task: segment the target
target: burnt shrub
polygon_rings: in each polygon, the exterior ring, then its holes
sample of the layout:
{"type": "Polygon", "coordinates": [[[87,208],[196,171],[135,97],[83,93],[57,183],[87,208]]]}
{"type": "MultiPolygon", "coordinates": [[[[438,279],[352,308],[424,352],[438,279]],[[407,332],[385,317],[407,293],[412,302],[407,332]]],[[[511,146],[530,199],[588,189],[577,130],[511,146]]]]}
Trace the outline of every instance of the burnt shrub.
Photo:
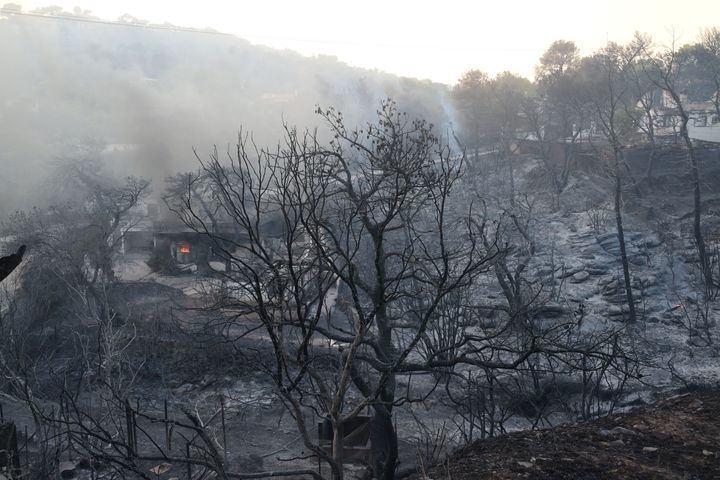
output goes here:
{"type": "Polygon", "coordinates": [[[151,271],[167,275],[176,275],[180,273],[180,270],[170,252],[169,248],[166,248],[161,245],[154,248],[149,259],[146,262],[151,271]]]}

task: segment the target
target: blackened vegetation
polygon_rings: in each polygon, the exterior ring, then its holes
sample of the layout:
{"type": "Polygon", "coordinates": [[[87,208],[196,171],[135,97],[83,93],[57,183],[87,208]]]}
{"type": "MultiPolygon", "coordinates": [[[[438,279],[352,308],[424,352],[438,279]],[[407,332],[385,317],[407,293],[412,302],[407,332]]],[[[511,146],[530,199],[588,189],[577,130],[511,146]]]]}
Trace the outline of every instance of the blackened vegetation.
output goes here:
{"type": "MultiPolygon", "coordinates": [[[[19,452],[16,427],[13,422],[4,422],[4,414],[0,420],[0,471],[6,471],[13,475],[21,475],[19,452]]],[[[18,248],[16,253],[6,256],[0,258],[0,283],[9,276],[20,264],[27,247],[23,245],[18,248]]],[[[0,322],[3,320],[0,314],[0,322]]]]}
{"type": "Polygon", "coordinates": [[[492,471],[492,478],[499,479],[531,478],[536,479],[634,479],[716,478],[720,458],[720,421],[716,413],[720,405],[720,394],[712,390],[679,395],[639,409],[628,414],[616,415],[574,425],[556,427],[544,430],[518,432],[468,445],[425,474],[422,478],[453,479],[476,479],[492,471]]]}
{"type": "Polygon", "coordinates": [[[0,258],[0,282],[10,275],[20,264],[26,249],[26,245],[21,245],[18,249],[16,253],[6,256],[0,258]]]}
{"type": "MultiPolygon", "coordinates": [[[[437,390],[444,389],[463,420],[462,428],[468,440],[502,433],[511,414],[504,399],[519,389],[538,402],[530,411],[537,425],[546,415],[541,384],[566,374],[574,377],[584,417],[601,412],[600,389],[606,382],[620,385],[637,375],[637,363],[618,339],[616,330],[581,335],[574,320],[547,323],[539,312],[550,312],[548,296],[525,269],[535,255],[531,201],[513,196],[499,221],[491,219],[487,209],[462,195],[475,179],[465,178],[464,157],[453,157],[427,123],[406,118],[391,100],[383,103],[375,123],[349,131],[340,113],[332,109],[317,111],[332,133],[333,140],[323,145],[314,134],[287,127],[284,143],[273,149],[260,149],[242,136],[227,165],[214,153],[191,182],[207,182],[217,204],[241,231],[242,243],[215,231],[206,211],[208,197],[199,198],[191,187],[170,203],[189,227],[206,235],[232,266],[222,273],[227,291],[214,308],[249,311],[260,320],[275,360],[262,366],[295,420],[305,447],[329,465],[334,478],[343,478],[344,424],[371,408],[371,468],[375,478],[392,479],[400,462],[394,412],[401,405],[423,401],[437,390]],[[475,294],[477,279],[494,271],[507,300],[503,316],[491,327],[479,319],[485,306],[475,294]],[[317,421],[329,421],[333,435],[331,451],[322,448],[311,433],[317,421]],[[268,242],[262,230],[270,218],[280,219],[282,233],[275,242],[268,242]],[[413,373],[432,380],[413,383],[413,373]],[[472,400],[463,394],[475,390],[472,400]]],[[[232,327],[240,318],[230,317],[225,331],[243,332],[232,327]]]]}
{"type": "MultiPolygon", "coordinates": [[[[11,287],[4,283],[0,343],[0,388],[25,408],[34,425],[33,458],[24,469],[42,479],[53,476],[60,460],[80,458],[72,467],[105,470],[110,475],[149,478],[167,473],[232,478],[319,476],[322,469],[336,480],[350,476],[348,464],[361,458],[374,478],[389,480],[403,473],[442,459],[451,431],[458,443],[471,443],[481,462],[466,469],[475,476],[493,460],[492,447],[537,455],[513,459],[511,475],[594,476],[597,462],[630,478],[653,463],[619,455],[607,459],[597,452],[633,445],[643,454],[657,454],[667,438],[610,417],[578,437],[588,423],[555,431],[569,445],[563,456],[547,456],[538,449],[549,443],[544,432],[500,436],[517,427],[539,429],[567,420],[590,420],[642,401],[627,390],[647,391],[654,380],[692,383],[691,376],[673,363],[677,352],[694,361],[696,352],[714,356],[720,255],[714,218],[717,144],[691,139],[692,127],[713,128],[707,111],[700,116],[682,91],[698,95],[692,80],[707,76],[698,59],[714,61],[710,42],[698,51],[653,51],[648,39],[638,35],[627,47],[613,44],[583,59],[572,42],[555,42],[542,58],[535,84],[506,72],[492,79],[477,70],[464,75],[453,96],[463,121],[453,150],[433,125],[401,112],[394,100],[383,101],[372,120],[353,129],[337,108],[317,108],[321,131],[282,125],[283,140],[272,148],[255,144],[251,135],[242,132],[228,153],[197,154],[198,169],[168,177],[163,200],[182,225],[166,229],[146,221],[149,182],[140,178],[113,179],[93,157],[69,162],[59,170],[66,195],[51,208],[15,213],[2,232],[11,245],[28,244],[30,253],[11,287]],[[273,413],[271,452],[241,457],[238,453],[251,444],[244,413],[273,413]],[[122,269],[144,248],[154,272],[139,280],[122,269]],[[632,231],[634,217],[642,215],[655,232],[632,231]],[[692,197],[664,198],[691,185],[692,197]],[[294,439],[279,440],[289,422],[294,439]],[[671,212],[689,228],[673,228],[671,212]],[[675,343],[660,337],[672,332],[681,339],[675,343]],[[277,470],[265,461],[288,462],[277,470]]],[[[2,260],[8,273],[22,260],[23,249],[2,260]]],[[[714,456],[716,443],[700,440],[702,458],[714,456]]],[[[689,440],[668,453],[670,458],[688,454],[689,440]]],[[[682,414],[682,427],[703,428],[682,414]]],[[[659,470],[666,451],[650,459],[659,470]]],[[[706,420],[702,404],[693,410],[706,420]]]]}

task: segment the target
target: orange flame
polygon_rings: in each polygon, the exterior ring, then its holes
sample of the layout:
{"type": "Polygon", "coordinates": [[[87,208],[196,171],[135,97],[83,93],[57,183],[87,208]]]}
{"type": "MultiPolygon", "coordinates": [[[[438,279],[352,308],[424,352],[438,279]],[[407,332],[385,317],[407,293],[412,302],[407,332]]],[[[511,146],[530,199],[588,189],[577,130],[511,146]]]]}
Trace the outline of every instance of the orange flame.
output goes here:
{"type": "Polygon", "coordinates": [[[183,245],[179,247],[179,252],[185,254],[189,254],[190,252],[190,247],[186,245],[183,245]]]}

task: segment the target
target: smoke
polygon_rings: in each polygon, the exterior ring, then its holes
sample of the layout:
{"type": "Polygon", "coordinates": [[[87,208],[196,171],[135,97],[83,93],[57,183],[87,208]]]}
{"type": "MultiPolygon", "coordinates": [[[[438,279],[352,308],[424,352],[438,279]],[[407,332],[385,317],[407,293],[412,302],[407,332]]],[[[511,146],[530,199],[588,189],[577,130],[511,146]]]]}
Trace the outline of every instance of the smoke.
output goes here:
{"type": "Polygon", "coordinates": [[[332,106],[342,111],[350,126],[372,120],[382,98],[392,97],[412,116],[422,116],[444,130],[451,114],[446,102],[447,86],[349,67],[332,57],[307,58],[295,53],[254,46],[242,39],[226,35],[135,27],[126,25],[75,21],[53,17],[10,15],[0,21],[0,59],[2,63],[0,117],[4,128],[0,130],[0,160],[4,173],[0,178],[0,214],[46,202],[42,187],[55,160],[86,155],[97,156],[113,174],[151,177],[157,192],[162,190],[162,180],[172,173],[196,168],[193,147],[203,156],[215,145],[222,151],[236,142],[239,128],[251,132],[259,145],[272,145],[282,138],[282,122],[311,129],[318,125],[315,106],[332,106]]]}

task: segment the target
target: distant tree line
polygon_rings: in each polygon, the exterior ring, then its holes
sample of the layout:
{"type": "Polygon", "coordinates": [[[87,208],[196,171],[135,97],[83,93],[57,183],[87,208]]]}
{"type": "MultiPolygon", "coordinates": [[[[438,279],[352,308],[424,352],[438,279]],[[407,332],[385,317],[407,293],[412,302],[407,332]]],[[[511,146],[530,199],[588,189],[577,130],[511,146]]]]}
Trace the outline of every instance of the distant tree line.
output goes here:
{"type": "Polygon", "coordinates": [[[477,157],[481,150],[491,148],[507,163],[512,193],[513,173],[513,143],[527,139],[536,144],[552,189],[559,195],[567,187],[577,144],[583,142],[592,148],[599,163],[606,165],[615,185],[614,207],[622,260],[630,321],[637,319],[625,244],[622,214],[623,193],[628,187],[639,191],[641,182],[652,185],[653,166],[659,154],[662,133],[671,132],[675,143],[681,146],[685,154],[693,192],[693,232],[703,284],[708,292],[717,290],[718,279],[713,277],[713,267],[702,229],[701,173],[695,143],[689,132],[693,104],[704,103],[714,106],[713,125],[720,123],[720,30],[712,27],[702,32],[697,43],[681,46],[656,47],[648,36],[637,33],[631,42],[623,46],[613,42],[591,55],[582,57],[573,41],[557,40],[541,55],[533,83],[506,71],[492,78],[477,69],[466,72],[451,92],[461,123],[458,134],[462,144],[477,157]],[[649,146],[646,179],[628,178],[625,152],[628,147],[649,146]],[[559,148],[563,152],[560,163],[550,152],[559,148]]]}

